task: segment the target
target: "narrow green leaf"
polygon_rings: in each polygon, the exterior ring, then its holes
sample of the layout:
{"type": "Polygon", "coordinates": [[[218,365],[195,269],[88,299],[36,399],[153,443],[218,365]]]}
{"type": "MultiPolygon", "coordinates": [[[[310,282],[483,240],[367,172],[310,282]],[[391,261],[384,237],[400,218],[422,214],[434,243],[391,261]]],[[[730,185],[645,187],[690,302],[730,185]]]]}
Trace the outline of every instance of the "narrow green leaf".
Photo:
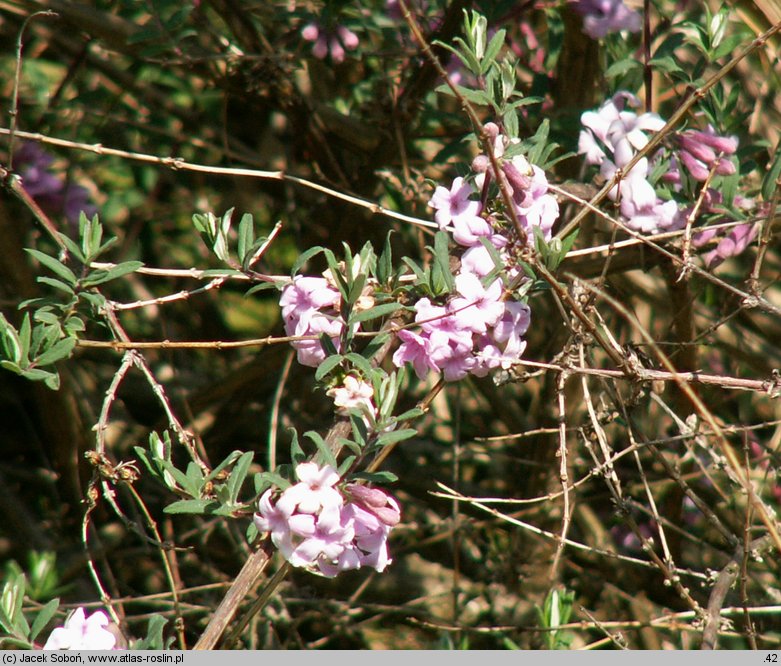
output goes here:
{"type": "Polygon", "coordinates": [[[359,472],[352,475],[352,478],[356,480],[363,480],[370,483],[384,484],[398,482],[398,476],[388,471],[383,471],[381,472],[376,472],[372,473],[366,472],[359,472]]]}
{"type": "Polygon", "coordinates": [[[82,264],[86,263],[84,254],[82,252],[81,248],[70,238],[66,235],[58,232],[58,236],[60,240],[65,246],[68,252],[72,255],[82,264]]]}
{"type": "Polygon", "coordinates": [[[764,202],[770,202],[775,193],[777,186],[777,182],[781,176],[781,140],[776,147],[773,161],[763,179],[761,190],[764,202]]]}
{"type": "Polygon", "coordinates": [[[291,277],[294,277],[298,272],[306,263],[310,259],[318,254],[323,252],[324,248],[320,246],[315,246],[302,253],[294,263],[291,269],[291,277]]]}
{"type": "Polygon", "coordinates": [[[245,297],[264,291],[272,289],[278,289],[279,287],[278,283],[272,282],[263,282],[256,285],[247,290],[244,295],[245,297]]]}
{"type": "Polygon", "coordinates": [[[68,284],[55,278],[50,278],[46,276],[40,276],[36,278],[37,282],[48,285],[65,293],[70,296],[73,296],[75,293],[74,289],[68,284]]]}
{"type": "Polygon", "coordinates": [[[406,440],[417,435],[419,433],[414,429],[409,428],[383,433],[377,440],[377,446],[386,446],[390,444],[406,440]]]}
{"type": "Polygon", "coordinates": [[[254,220],[251,214],[245,213],[242,217],[238,229],[238,238],[237,251],[239,260],[244,267],[246,261],[249,257],[247,256],[254,243],[254,220]]]}
{"type": "Polygon", "coordinates": [[[81,281],[81,285],[86,288],[95,286],[105,283],[136,271],[144,265],[141,261],[128,261],[117,265],[110,269],[99,269],[91,272],[85,279],[81,281]]]}
{"type": "Polygon", "coordinates": [[[354,352],[350,352],[344,357],[352,364],[366,377],[370,377],[372,372],[372,367],[368,360],[363,356],[354,352]]]}
{"type": "Polygon", "coordinates": [[[235,450],[229,454],[226,458],[205,477],[204,481],[206,482],[213,481],[223,470],[227,468],[243,455],[242,451],[235,450]]]}
{"type": "Polygon", "coordinates": [[[210,514],[219,507],[219,503],[210,499],[190,499],[188,500],[180,500],[164,507],[163,512],[169,514],[210,514]]]}
{"type": "Polygon", "coordinates": [[[417,418],[424,415],[425,411],[418,407],[414,408],[406,411],[396,417],[396,421],[400,422],[417,418]]]}
{"type": "Polygon", "coordinates": [[[62,359],[69,357],[76,345],[76,339],[72,338],[64,338],[55,343],[52,347],[48,349],[34,360],[37,365],[44,366],[53,364],[62,359]]]}
{"type": "Polygon", "coordinates": [[[384,317],[397,311],[402,307],[400,303],[393,302],[378,305],[374,307],[351,315],[349,325],[384,317]]]}
{"type": "Polygon", "coordinates": [[[315,431],[309,431],[303,434],[304,436],[309,438],[316,445],[318,452],[317,458],[324,464],[329,465],[335,469],[339,466],[338,465],[333,453],[328,445],[322,437],[315,431]]]}
{"type": "Polygon", "coordinates": [[[391,235],[392,231],[389,231],[386,237],[383,251],[379,258],[377,263],[376,274],[377,279],[380,285],[384,285],[388,284],[393,273],[391,235]]]}
{"type": "Polygon", "coordinates": [[[300,444],[297,431],[293,428],[290,428],[291,433],[290,456],[294,465],[297,465],[307,460],[307,456],[300,444]]]}
{"type": "Polygon", "coordinates": [[[66,266],[57,259],[35,249],[26,248],[25,251],[35,258],[39,263],[47,268],[61,278],[67,283],[73,286],[77,285],[78,279],[71,269],[66,266]]]}
{"type": "Polygon", "coordinates": [[[254,456],[253,452],[250,451],[243,454],[238,460],[232,471],[227,484],[231,503],[236,503],[243,484],[249,471],[254,456]]]}
{"type": "Polygon", "coordinates": [[[343,356],[339,354],[334,354],[336,355],[329,356],[318,366],[315,374],[315,378],[318,382],[326,376],[343,361],[343,356]]]}
{"type": "Polygon", "coordinates": [[[372,359],[375,354],[384,347],[391,334],[383,332],[372,338],[362,352],[362,356],[368,359],[372,359]]]}
{"type": "Polygon", "coordinates": [[[37,614],[31,628],[29,638],[33,642],[36,638],[52,618],[56,612],[59,606],[59,598],[56,598],[49,601],[37,614]]]}
{"type": "Polygon", "coordinates": [[[481,65],[482,73],[485,74],[490,66],[494,63],[498,54],[504,43],[506,32],[504,29],[499,29],[490,41],[481,60],[481,65]]]}

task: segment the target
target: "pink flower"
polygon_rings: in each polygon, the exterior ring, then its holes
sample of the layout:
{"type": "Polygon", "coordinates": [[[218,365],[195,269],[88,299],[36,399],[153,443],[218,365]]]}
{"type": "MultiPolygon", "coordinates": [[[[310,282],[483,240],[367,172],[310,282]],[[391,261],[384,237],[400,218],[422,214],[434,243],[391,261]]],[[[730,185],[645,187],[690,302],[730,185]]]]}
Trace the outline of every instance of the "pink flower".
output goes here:
{"type": "Polygon", "coordinates": [[[392,358],[393,362],[397,367],[401,367],[406,363],[411,363],[419,379],[423,380],[427,375],[429,370],[435,371],[438,369],[431,359],[430,352],[430,346],[428,337],[424,337],[406,329],[401,329],[397,335],[402,341],[401,346],[397,349],[392,358]]]}
{"type": "Polygon", "coordinates": [[[109,625],[109,617],[102,611],[98,611],[87,617],[83,608],[78,608],[66,621],[64,626],[54,629],[43,647],[44,650],[115,650],[116,636],[105,628],[109,625]]]}
{"type": "Polygon", "coordinates": [[[340,293],[335,289],[331,287],[325,278],[296,276],[291,284],[287,285],[281,292],[280,301],[283,318],[287,320],[294,317],[300,320],[309,318],[317,310],[329,307],[337,307],[340,301],[340,293]]]}
{"type": "Polygon", "coordinates": [[[349,51],[357,49],[360,40],[354,33],[344,26],[337,26],[334,34],[315,23],[310,23],[303,28],[301,34],[306,41],[313,42],[312,54],[319,59],[325,59],[330,54],[331,60],[337,64],[343,62],[345,57],[345,49],[349,51]]]}
{"type": "Polygon", "coordinates": [[[502,363],[502,367],[509,368],[513,360],[520,358],[526,346],[526,342],[522,337],[529,328],[531,313],[528,305],[514,301],[508,301],[504,303],[505,309],[504,313],[494,328],[493,336],[496,341],[505,345],[502,363]]]}
{"type": "Polygon", "coordinates": [[[488,288],[484,288],[479,278],[471,273],[460,273],[455,279],[456,290],[463,297],[452,300],[452,308],[456,313],[456,317],[459,322],[459,328],[477,333],[485,333],[488,327],[493,327],[503,315],[505,307],[502,301],[503,287],[501,279],[495,279],[488,288]]]}
{"type": "Polygon", "coordinates": [[[351,375],[347,375],[344,380],[343,386],[331,388],[326,393],[334,399],[334,404],[338,407],[340,412],[345,413],[351,409],[358,409],[372,415],[376,414],[376,409],[373,404],[372,399],[374,395],[373,387],[369,384],[351,375]]]}
{"type": "Polygon", "coordinates": [[[474,274],[479,277],[484,277],[493,271],[496,267],[490,253],[481,243],[470,248],[461,256],[461,272],[474,274]]]}
{"type": "Polygon", "coordinates": [[[457,219],[473,220],[475,218],[479,219],[480,203],[469,199],[473,189],[459,176],[453,181],[450,190],[438,185],[428,205],[436,210],[435,220],[442,230],[457,219]]]}
{"type": "Polygon", "coordinates": [[[295,472],[300,482],[287,489],[277,503],[276,508],[289,516],[295,511],[302,513],[315,514],[325,509],[342,507],[343,499],[340,493],[333,487],[340,481],[335,469],[329,465],[320,468],[313,462],[298,464],[295,472]]]}
{"type": "Polygon", "coordinates": [[[571,0],[575,10],[583,16],[583,31],[593,39],[600,39],[609,33],[622,31],[637,32],[642,28],[642,16],[637,12],[627,7],[622,0],[571,0]]]}
{"type": "MultiPolygon", "coordinates": [[[[285,322],[285,330],[289,336],[319,336],[324,333],[329,337],[337,350],[341,349],[341,342],[340,338],[345,324],[339,319],[326,316],[315,311],[308,319],[296,319],[292,317],[285,322]]],[[[326,353],[319,339],[292,340],[291,344],[297,351],[297,359],[300,364],[311,367],[317,367],[326,359],[326,353]]]]}

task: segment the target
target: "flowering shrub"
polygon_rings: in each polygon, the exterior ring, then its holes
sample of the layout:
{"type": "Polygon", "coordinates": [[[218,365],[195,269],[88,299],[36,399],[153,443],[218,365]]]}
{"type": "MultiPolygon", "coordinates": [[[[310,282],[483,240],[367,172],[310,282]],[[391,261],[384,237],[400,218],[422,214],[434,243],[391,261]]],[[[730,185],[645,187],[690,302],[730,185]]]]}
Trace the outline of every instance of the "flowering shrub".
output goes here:
{"type": "Polygon", "coordinates": [[[697,3],[598,1],[457,4],[426,1],[307,3],[271,1],[237,14],[232,3],[159,1],[83,7],[58,2],[58,16],[0,11],[5,60],[18,66],[6,83],[11,119],[0,167],[8,196],[0,206],[5,251],[0,258],[0,388],[8,423],[0,538],[5,580],[0,595],[0,646],[30,649],[302,648],[588,648],[609,641],[623,647],[777,647],[774,552],[779,550],[776,402],[781,394],[776,232],[781,167],[772,48],[781,25],[760,32],[762,6],[750,17],[697,3]],[[55,618],[91,589],[105,609],[88,615],[81,606],[60,625],[55,618]]]}

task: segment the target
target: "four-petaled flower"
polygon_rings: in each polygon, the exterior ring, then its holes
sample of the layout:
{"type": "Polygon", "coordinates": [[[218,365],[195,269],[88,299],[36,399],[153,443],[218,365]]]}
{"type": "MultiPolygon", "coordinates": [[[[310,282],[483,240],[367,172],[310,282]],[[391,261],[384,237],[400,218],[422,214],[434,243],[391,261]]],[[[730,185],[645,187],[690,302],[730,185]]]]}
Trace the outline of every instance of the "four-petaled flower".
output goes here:
{"type": "Polygon", "coordinates": [[[44,650],[114,650],[116,645],[116,636],[106,628],[109,624],[109,617],[102,611],[97,611],[87,617],[83,608],[78,608],[66,621],[64,625],[53,630],[43,647],[44,650]]]}

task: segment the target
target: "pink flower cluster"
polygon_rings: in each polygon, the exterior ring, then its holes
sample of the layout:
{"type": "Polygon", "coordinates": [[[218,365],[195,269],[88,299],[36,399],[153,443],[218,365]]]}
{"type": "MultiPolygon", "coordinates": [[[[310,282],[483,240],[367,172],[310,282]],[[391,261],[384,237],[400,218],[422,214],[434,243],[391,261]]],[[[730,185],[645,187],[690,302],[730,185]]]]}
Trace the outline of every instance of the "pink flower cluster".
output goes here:
{"type": "Polygon", "coordinates": [[[45,211],[51,214],[63,213],[69,222],[77,225],[81,212],[91,218],[97,212],[97,208],[90,201],[90,195],[87,189],[83,186],[68,182],[62,177],[52,172],[54,158],[36,143],[25,141],[15,153],[13,159],[13,166],[22,178],[22,187],[45,211]]]}
{"type": "Polygon", "coordinates": [[[642,26],[642,17],[638,12],[627,7],[622,0],[571,0],[574,8],[583,18],[583,31],[593,39],[600,39],[609,33],[623,31],[638,32],[642,26]]]}
{"type": "Polygon", "coordinates": [[[356,484],[347,484],[342,492],[336,487],[340,480],[336,471],[328,465],[321,468],[312,462],[299,464],[295,469],[299,483],[288,488],[272,502],[275,492],[272,488],[263,494],[259,502],[259,513],[255,514],[254,522],[259,531],[270,533],[272,541],[291,565],[332,577],[343,571],[369,566],[381,572],[391,563],[386,542],[390,531],[401,520],[398,502],[381,490],[356,484]]]}
{"type": "MultiPolygon", "coordinates": [[[[534,245],[534,228],[540,229],[545,240],[550,240],[553,226],[559,215],[558,203],[553,195],[549,193],[548,181],[544,171],[536,165],[532,165],[523,155],[517,155],[509,159],[504,158],[505,150],[512,145],[512,140],[502,134],[496,124],[490,122],[485,124],[484,130],[493,140],[493,155],[499,160],[503,178],[510,192],[514,211],[527,237],[527,241],[530,246],[534,245]]],[[[495,178],[489,156],[482,154],[473,159],[472,168],[477,174],[475,182],[484,193],[491,179],[495,178]]],[[[440,186],[429,204],[440,212],[442,203],[441,196],[448,192],[440,186]]],[[[454,239],[460,244],[470,246],[477,243],[466,242],[459,237],[459,224],[454,220],[454,239]]],[[[507,244],[507,239],[498,235],[493,235],[491,241],[499,249],[507,244]]],[[[476,212],[478,216],[482,211],[479,202],[471,202],[477,205],[476,212]]],[[[445,226],[440,218],[435,217],[441,228],[445,226]]],[[[490,235],[494,234],[489,225],[490,235]]]]}
{"type": "MultiPolygon", "coordinates": [[[[666,122],[655,113],[637,114],[625,109],[627,102],[636,106],[640,103],[634,95],[620,91],[597,110],[583,113],[580,120],[584,127],[580,134],[578,152],[586,155],[586,163],[600,165],[601,175],[606,179],[611,179],[619,168],[623,169],[634,156],[636,151],[645,147],[648,142],[647,131],[659,131],[666,122]]],[[[629,228],[646,233],[657,233],[681,228],[685,221],[675,201],[663,201],[657,195],[653,185],[648,180],[650,169],[649,160],[643,157],[608,194],[610,199],[619,202],[619,209],[629,228]]]]}
{"type": "Polygon", "coordinates": [[[315,23],[311,23],[304,27],[301,34],[305,40],[314,43],[312,50],[313,55],[319,59],[324,59],[330,54],[332,62],[338,64],[343,62],[347,51],[355,50],[359,44],[359,38],[354,33],[344,26],[337,26],[334,33],[315,23]]]}
{"type": "MultiPolygon", "coordinates": [[[[440,227],[451,229],[456,242],[468,248],[462,256],[460,270],[455,277],[455,293],[444,306],[435,304],[428,298],[422,298],[415,305],[415,321],[420,327],[419,331],[401,330],[398,334],[401,344],[392,357],[397,368],[411,362],[417,376],[423,380],[429,371],[443,372],[446,380],[455,382],[469,374],[484,376],[492,369],[508,367],[521,356],[527,344],[523,338],[529,326],[530,310],[526,304],[506,299],[502,280],[499,276],[486,285],[483,279],[496,268],[491,254],[481,239],[490,244],[502,255],[509,240],[494,231],[490,223],[480,215],[481,203],[470,199],[471,187],[461,178],[456,178],[450,189],[438,186],[429,204],[436,210],[435,218],[440,227]]],[[[541,170],[535,171],[530,168],[513,183],[513,197],[527,227],[540,226],[550,236],[549,210],[544,199],[547,195],[547,183],[541,170]]]]}
{"type": "Polygon", "coordinates": [[[116,650],[116,636],[106,628],[109,624],[109,617],[102,611],[97,611],[87,617],[83,608],[79,608],[66,620],[65,625],[53,630],[43,647],[44,650],[116,650]]]}
{"type": "Polygon", "coordinates": [[[663,176],[665,180],[676,184],[680,183],[680,174],[677,166],[679,161],[695,181],[705,182],[712,168],[716,175],[732,175],[736,173],[735,165],[728,157],[732,155],[737,151],[738,141],[736,137],[724,137],[717,135],[713,127],[709,126],[704,131],[692,130],[687,130],[675,135],[679,148],[673,159],[673,165],[669,172],[663,176]]]}
{"type": "MultiPolygon", "coordinates": [[[[329,336],[337,349],[341,347],[340,337],[343,331],[344,323],[337,313],[342,295],[324,278],[296,276],[293,281],[282,290],[280,302],[286,333],[290,336],[319,336],[324,333],[329,336]]],[[[327,357],[319,339],[294,340],[291,344],[297,351],[298,362],[305,366],[316,367],[327,357]]]]}
{"type": "Polygon", "coordinates": [[[758,225],[750,223],[745,223],[736,226],[729,230],[726,234],[719,237],[719,233],[716,229],[708,228],[694,235],[692,240],[695,247],[701,247],[710,241],[718,240],[715,248],[702,256],[708,269],[715,268],[729,258],[741,254],[756,238],[758,231],[758,225]]]}

